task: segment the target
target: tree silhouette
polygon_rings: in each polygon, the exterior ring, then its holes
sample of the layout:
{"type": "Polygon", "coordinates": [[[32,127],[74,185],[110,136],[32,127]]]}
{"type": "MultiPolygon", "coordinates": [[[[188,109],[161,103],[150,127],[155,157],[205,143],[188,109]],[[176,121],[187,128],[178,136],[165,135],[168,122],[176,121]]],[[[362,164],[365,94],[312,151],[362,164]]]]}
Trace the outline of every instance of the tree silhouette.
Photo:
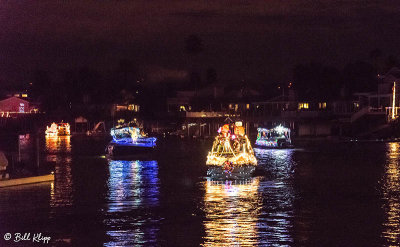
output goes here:
{"type": "Polygon", "coordinates": [[[342,80],[340,71],[334,67],[324,66],[318,63],[312,63],[305,65],[297,65],[294,70],[293,74],[294,82],[294,88],[297,92],[298,96],[302,99],[315,100],[327,100],[335,97],[339,95],[340,87],[342,83],[342,80]]]}
{"type": "Polygon", "coordinates": [[[203,43],[201,39],[196,35],[189,35],[185,40],[185,48],[186,52],[192,55],[196,55],[202,52],[204,48],[203,47],[203,43]]]}
{"type": "Polygon", "coordinates": [[[359,61],[347,64],[343,70],[343,74],[344,84],[346,88],[351,94],[357,92],[368,92],[372,91],[377,90],[376,72],[374,66],[366,62],[359,61]]]}
{"type": "Polygon", "coordinates": [[[217,79],[217,73],[215,69],[213,68],[208,68],[206,74],[206,81],[208,85],[216,83],[217,79]]]}
{"type": "Polygon", "coordinates": [[[185,51],[191,56],[191,60],[192,66],[190,76],[190,82],[195,91],[197,92],[197,89],[200,87],[201,83],[201,76],[199,72],[198,66],[196,62],[196,58],[198,54],[200,54],[203,50],[204,49],[202,40],[196,35],[189,35],[185,40],[185,51]]]}
{"type": "Polygon", "coordinates": [[[393,55],[389,55],[386,59],[385,63],[387,70],[389,70],[394,67],[398,66],[398,59],[393,55]]]}

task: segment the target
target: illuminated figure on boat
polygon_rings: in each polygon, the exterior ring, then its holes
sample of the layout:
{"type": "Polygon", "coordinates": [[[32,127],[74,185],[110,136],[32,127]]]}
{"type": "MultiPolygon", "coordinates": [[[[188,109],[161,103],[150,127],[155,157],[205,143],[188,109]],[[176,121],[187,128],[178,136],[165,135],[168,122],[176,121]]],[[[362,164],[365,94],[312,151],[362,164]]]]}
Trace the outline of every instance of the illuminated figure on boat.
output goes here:
{"type": "Polygon", "coordinates": [[[235,178],[239,178],[249,176],[255,169],[257,165],[257,161],[249,140],[245,133],[244,129],[241,125],[241,122],[236,122],[236,124],[226,124],[219,128],[218,135],[215,139],[211,150],[208,154],[206,164],[208,167],[208,174],[212,177],[235,178]]]}

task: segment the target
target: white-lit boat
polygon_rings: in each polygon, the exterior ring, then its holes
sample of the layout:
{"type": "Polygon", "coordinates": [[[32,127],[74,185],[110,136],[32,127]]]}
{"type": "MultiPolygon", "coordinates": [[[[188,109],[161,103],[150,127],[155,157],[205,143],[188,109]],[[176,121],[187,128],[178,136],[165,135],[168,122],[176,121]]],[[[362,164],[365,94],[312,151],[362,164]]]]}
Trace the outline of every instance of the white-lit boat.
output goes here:
{"type": "Polygon", "coordinates": [[[46,132],[45,130],[46,135],[50,137],[63,136],[69,136],[70,134],[70,125],[67,123],[59,123],[57,124],[53,122],[51,125],[46,127],[46,132]]]}
{"type": "Polygon", "coordinates": [[[257,161],[248,138],[245,134],[244,128],[237,123],[235,124],[227,124],[221,127],[218,131],[218,135],[215,139],[211,150],[208,154],[206,164],[208,167],[208,175],[213,178],[238,179],[248,177],[253,173],[257,165],[257,161]]]}
{"type": "Polygon", "coordinates": [[[262,128],[258,128],[258,133],[256,143],[255,141],[256,146],[260,147],[269,148],[285,148],[290,147],[292,146],[290,133],[291,133],[290,129],[288,128],[283,127],[282,125],[279,125],[271,129],[262,128]]]}

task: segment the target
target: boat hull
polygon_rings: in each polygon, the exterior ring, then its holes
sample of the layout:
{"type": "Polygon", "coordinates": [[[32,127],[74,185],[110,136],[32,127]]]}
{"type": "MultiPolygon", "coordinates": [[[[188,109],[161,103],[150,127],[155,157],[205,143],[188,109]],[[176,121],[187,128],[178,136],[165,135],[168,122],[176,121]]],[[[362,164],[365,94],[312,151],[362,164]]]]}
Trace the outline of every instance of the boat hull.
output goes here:
{"type": "Polygon", "coordinates": [[[207,174],[210,178],[215,179],[242,179],[251,177],[255,170],[255,166],[253,165],[248,165],[234,166],[229,170],[225,169],[223,166],[219,166],[209,165],[208,168],[207,174]]]}
{"type": "Polygon", "coordinates": [[[255,144],[254,146],[255,148],[266,149],[289,149],[295,147],[291,144],[287,143],[284,143],[278,146],[278,145],[265,146],[267,145],[261,145],[255,144]]]}
{"type": "Polygon", "coordinates": [[[125,145],[120,145],[113,143],[111,143],[107,146],[106,151],[107,155],[114,158],[119,157],[117,158],[126,157],[146,157],[151,154],[155,151],[155,146],[145,146],[125,145]]]}

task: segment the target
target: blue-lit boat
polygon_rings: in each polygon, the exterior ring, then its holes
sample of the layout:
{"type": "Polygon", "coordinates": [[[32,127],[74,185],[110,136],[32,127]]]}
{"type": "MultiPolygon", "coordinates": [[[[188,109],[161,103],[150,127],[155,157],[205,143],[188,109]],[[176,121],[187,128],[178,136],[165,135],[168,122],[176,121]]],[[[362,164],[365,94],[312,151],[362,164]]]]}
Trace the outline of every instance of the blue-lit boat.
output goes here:
{"type": "Polygon", "coordinates": [[[286,128],[281,125],[279,125],[271,129],[261,128],[257,128],[258,132],[257,139],[255,143],[256,147],[269,148],[287,148],[292,147],[291,139],[290,134],[291,132],[289,128],[286,128]]]}
{"type": "Polygon", "coordinates": [[[145,154],[154,150],[156,146],[157,137],[148,137],[141,129],[137,127],[125,126],[119,126],[111,129],[111,135],[113,139],[107,147],[106,151],[109,156],[127,156],[145,154]]]}

